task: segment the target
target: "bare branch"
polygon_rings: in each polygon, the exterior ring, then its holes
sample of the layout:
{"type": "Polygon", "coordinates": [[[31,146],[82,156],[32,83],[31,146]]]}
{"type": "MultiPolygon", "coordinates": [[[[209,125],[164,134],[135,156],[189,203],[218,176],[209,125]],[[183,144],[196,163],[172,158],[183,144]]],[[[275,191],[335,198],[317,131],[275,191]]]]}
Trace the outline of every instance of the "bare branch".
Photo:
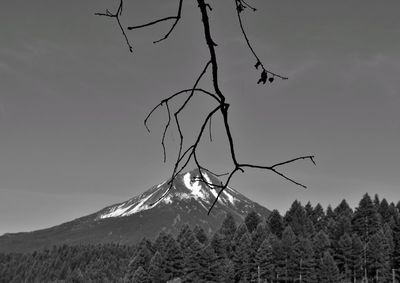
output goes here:
{"type": "Polygon", "coordinates": [[[106,13],[95,13],[95,15],[102,16],[110,17],[112,18],[116,18],[118,25],[125,39],[127,45],[131,53],[133,52],[133,48],[126,34],[124,29],[121,24],[120,19],[119,17],[122,15],[123,7],[123,0],[120,0],[120,3],[118,8],[115,14],[111,14],[108,9],[107,11],[106,9],[106,13]]]}
{"type": "Polygon", "coordinates": [[[150,132],[150,130],[147,124],[149,119],[154,112],[165,103],[171,100],[177,96],[181,94],[182,94],[194,91],[195,92],[199,92],[207,95],[211,97],[216,100],[218,100],[218,99],[215,94],[212,93],[201,88],[193,88],[191,89],[185,89],[173,94],[169,97],[164,99],[152,109],[146,117],[144,121],[144,124],[148,132],[150,132]]]}
{"type": "Polygon", "coordinates": [[[182,4],[183,0],[180,0],[179,2],[178,11],[176,16],[171,16],[159,19],[145,24],[134,26],[132,26],[128,27],[128,30],[130,30],[142,28],[154,25],[161,22],[172,20],[174,20],[174,22],[169,30],[165,35],[165,36],[158,40],[154,41],[153,42],[153,43],[157,43],[162,41],[168,38],[168,37],[172,32],[176,26],[178,22],[181,18],[182,4]]]}
{"type": "MultiPolygon", "coordinates": [[[[203,0],[197,0],[198,5],[201,15],[204,31],[205,42],[208,48],[210,58],[197,78],[192,88],[179,91],[162,100],[149,113],[144,120],[144,124],[149,133],[148,121],[154,112],[165,105],[168,117],[167,122],[164,127],[161,142],[163,149],[164,162],[166,162],[166,152],[165,139],[168,131],[171,125],[171,115],[170,102],[179,96],[188,94],[183,101],[176,109],[173,113],[174,117],[174,121],[179,134],[179,147],[172,174],[168,182],[168,187],[165,193],[157,200],[152,205],[156,203],[166,196],[174,186],[174,180],[186,167],[192,160],[199,171],[199,176],[194,177],[192,181],[200,181],[206,185],[211,189],[219,188],[220,189],[216,197],[208,211],[209,214],[218,201],[221,195],[228,186],[232,178],[238,171],[243,172],[245,168],[254,169],[269,170],[296,185],[305,188],[306,186],[296,181],[277,169],[281,167],[300,160],[309,160],[315,165],[314,155],[302,156],[274,164],[270,166],[258,165],[238,162],[232,134],[228,117],[229,104],[225,102],[226,98],[220,89],[218,75],[218,64],[215,49],[217,45],[214,41],[211,35],[208,11],[212,10],[211,6],[203,0]],[[212,119],[216,113],[220,113],[223,121],[224,132],[228,139],[229,152],[233,167],[231,171],[227,173],[218,175],[212,172],[200,164],[197,154],[200,143],[205,134],[206,127],[208,126],[209,138],[212,143],[212,119]],[[212,99],[216,104],[212,110],[208,112],[201,124],[200,129],[193,143],[184,150],[184,137],[181,126],[180,115],[182,112],[191,101],[193,96],[198,93],[204,95],[212,99]],[[197,87],[200,81],[206,73],[210,66],[211,72],[213,92],[197,87]],[[227,176],[225,181],[220,184],[214,184],[207,181],[203,175],[203,172],[208,172],[218,177],[227,176]]],[[[234,0],[240,28],[248,47],[256,60],[255,69],[261,68],[261,75],[258,83],[273,82],[275,77],[285,80],[288,78],[268,70],[264,66],[251,44],[243,26],[241,14],[245,8],[249,8],[256,12],[256,9],[244,0],[234,0]]],[[[172,26],[163,38],[154,42],[159,42],[168,38],[181,18],[182,4],[184,0],[179,0],[177,15],[163,18],[145,24],[128,27],[128,30],[143,28],[167,21],[173,21],[172,26]]],[[[116,18],[119,26],[132,53],[132,49],[120,22],[119,17],[122,13],[123,4],[123,0],[120,0],[119,8],[115,14],[110,13],[107,9],[105,13],[96,13],[96,15],[116,18]]]]}
{"type": "Polygon", "coordinates": [[[166,126],[165,126],[162,138],[162,145],[163,149],[164,163],[166,162],[166,154],[165,141],[165,137],[168,129],[170,125],[171,117],[170,109],[167,101],[166,103],[165,101],[168,116],[168,120],[166,126]]]}
{"type": "MultiPolygon", "coordinates": [[[[257,69],[260,65],[261,66],[263,70],[262,74],[262,78],[264,73],[266,77],[267,74],[273,75],[271,76],[269,81],[272,82],[274,77],[277,77],[284,80],[288,79],[289,78],[280,75],[265,68],[262,62],[254,50],[248,38],[247,34],[244,29],[241,16],[242,9],[241,8],[244,2],[247,6],[252,7],[242,0],[234,0],[235,2],[237,15],[239,22],[240,28],[248,47],[256,59],[256,63],[257,62],[255,66],[257,69]]],[[[267,77],[261,81],[258,82],[266,82],[267,77]]]]}

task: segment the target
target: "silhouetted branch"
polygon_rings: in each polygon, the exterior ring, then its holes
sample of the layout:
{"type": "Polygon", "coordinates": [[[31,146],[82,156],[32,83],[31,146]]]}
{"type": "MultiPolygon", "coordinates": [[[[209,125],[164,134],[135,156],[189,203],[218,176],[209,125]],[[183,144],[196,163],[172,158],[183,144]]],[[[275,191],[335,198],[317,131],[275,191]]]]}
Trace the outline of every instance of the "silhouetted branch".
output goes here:
{"type": "MultiPolygon", "coordinates": [[[[168,119],[163,131],[161,142],[163,149],[164,162],[166,162],[166,152],[165,141],[166,135],[171,125],[171,119],[172,113],[170,107],[170,102],[181,95],[188,95],[185,99],[173,113],[174,117],[174,121],[179,134],[179,147],[177,156],[174,164],[174,168],[168,183],[167,191],[157,200],[153,204],[164,198],[173,187],[175,178],[186,168],[190,161],[193,161],[199,171],[199,176],[195,176],[191,181],[200,181],[206,185],[211,189],[219,188],[219,191],[208,212],[209,215],[221,195],[228,186],[232,178],[238,171],[244,172],[244,169],[258,169],[271,171],[294,184],[301,187],[306,188],[306,186],[283,173],[278,169],[283,166],[301,160],[310,160],[315,166],[314,156],[310,155],[298,157],[268,166],[243,163],[238,162],[235,149],[228,116],[229,105],[219,86],[218,70],[218,66],[215,47],[218,45],[214,42],[211,33],[208,12],[212,10],[211,6],[203,0],[196,0],[201,14],[204,35],[210,58],[197,78],[192,88],[179,91],[160,101],[149,113],[144,121],[144,125],[149,132],[148,121],[154,112],[160,107],[165,105],[168,117],[168,119]],[[204,166],[200,164],[197,154],[198,148],[207,126],[208,125],[209,138],[212,142],[212,118],[216,113],[220,113],[222,117],[224,132],[228,140],[230,155],[233,167],[228,173],[218,175],[212,172],[204,166]],[[186,107],[196,93],[204,95],[212,99],[216,104],[212,110],[207,112],[193,143],[184,150],[184,137],[181,126],[180,119],[180,114],[186,107]],[[212,72],[211,73],[213,92],[198,87],[199,82],[208,71],[212,72]],[[211,183],[205,179],[202,172],[209,172],[218,177],[227,176],[226,181],[219,184],[211,183]]],[[[249,8],[256,12],[256,9],[244,0],[234,0],[240,28],[248,47],[256,60],[255,69],[261,68],[261,73],[260,78],[257,83],[261,83],[265,84],[267,80],[272,83],[276,77],[286,81],[286,77],[266,69],[250,42],[243,26],[241,15],[245,8],[249,8]]],[[[182,6],[183,0],[180,0],[176,16],[165,17],[145,24],[128,27],[129,30],[143,28],[167,21],[174,21],[171,27],[164,37],[154,42],[159,42],[167,38],[174,29],[181,18],[182,6]]],[[[122,12],[122,0],[116,14],[111,14],[107,9],[106,13],[96,13],[96,15],[105,16],[116,18],[128,44],[130,46],[129,42],[120,23],[119,18],[122,12]]]]}
{"type": "Polygon", "coordinates": [[[257,69],[261,66],[262,70],[260,79],[259,79],[258,83],[262,83],[265,84],[268,78],[268,73],[270,76],[268,81],[272,83],[274,81],[274,77],[276,77],[284,80],[288,79],[288,78],[266,69],[258,56],[251,45],[242,23],[241,13],[246,6],[252,8],[254,12],[256,9],[252,7],[242,0],[234,0],[236,5],[236,9],[237,15],[239,22],[240,28],[248,47],[256,59],[255,69],[256,68],[257,69]]]}
{"type": "Polygon", "coordinates": [[[181,17],[182,5],[183,0],[180,0],[179,3],[178,11],[176,16],[171,16],[159,19],[145,24],[134,26],[132,26],[128,27],[128,31],[129,30],[137,29],[154,25],[161,22],[172,20],[174,20],[174,22],[171,27],[169,31],[166,33],[164,37],[158,40],[154,41],[153,42],[153,43],[157,43],[162,41],[168,38],[168,37],[172,32],[176,26],[181,17]]]}
{"type": "Polygon", "coordinates": [[[106,13],[95,13],[95,15],[102,16],[110,17],[112,18],[116,18],[118,25],[120,29],[121,30],[129,49],[131,53],[133,52],[133,48],[129,41],[129,40],[121,24],[119,17],[120,16],[122,15],[123,7],[123,0],[120,0],[120,3],[116,13],[114,14],[110,13],[108,9],[107,8],[106,13]]]}

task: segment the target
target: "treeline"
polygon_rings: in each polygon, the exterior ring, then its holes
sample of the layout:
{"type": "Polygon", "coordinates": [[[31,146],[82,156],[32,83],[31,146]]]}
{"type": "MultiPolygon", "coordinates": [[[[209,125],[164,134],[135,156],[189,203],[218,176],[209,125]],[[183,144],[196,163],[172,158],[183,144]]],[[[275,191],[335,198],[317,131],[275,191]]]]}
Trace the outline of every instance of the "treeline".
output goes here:
{"type": "Polygon", "coordinates": [[[192,229],[187,225],[182,226],[177,237],[162,231],[154,241],[143,239],[135,248],[116,244],[54,247],[43,251],[26,254],[14,254],[0,255],[0,282],[114,282],[157,283],[179,278],[183,282],[368,282],[400,282],[400,202],[396,205],[376,196],[373,200],[365,193],[354,212],[344,199],[336,208],[329,207],[325,210],[318,203],[314,208],[309,202],[304,206],[296,200],[283,217],[276,209],[272,212],[266,221],[254,212],[249,213],[242,223],[236,224],[232,215],[227,215],[218,231],[209,236],[199,225],[192,229]]]}

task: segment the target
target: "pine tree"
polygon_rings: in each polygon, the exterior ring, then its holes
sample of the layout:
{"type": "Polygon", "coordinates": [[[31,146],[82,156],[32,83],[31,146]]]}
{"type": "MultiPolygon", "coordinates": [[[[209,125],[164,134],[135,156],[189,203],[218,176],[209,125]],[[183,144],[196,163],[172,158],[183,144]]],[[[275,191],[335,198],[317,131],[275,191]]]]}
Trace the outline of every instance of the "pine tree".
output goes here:
{"type": "Polygon", "coordinates": [[[400,220],[397,220],[393,228],[393,247],[394,245],[393,254],[393,267],[396,271],[396,279],[400,281],[400,220]]]}
{"type": "Polygon", "coordinates": [[[386,282],[386,280],[390,278],[388,247],[384,235],[380,230],[377,233],[371,236],[369,241],[367,245],[366,256],[367,254],[367,266],[368,276],[371,278],[375,278],[376,282],[382,282],[380,281],[386,282]]]}
{"type": "Polygon", "coordinates": [[[273,258],[272,262],[273,262],[275,266],[274,273],[274,281],[278,282],[281,278],[284,278],[286,267],[286,261],[283,250],[281,241],[276,235],[272,234],[270,234],[274,237],[269,237],[270,242],[272,249],[272,258],[273,258]]]}
{"type": "Polygon", "coordinates": [[[321,282],[321,280],[320,276],[321,272],[320,267],[322,266],[322,262],[323,258],[325,252],[330,252],[331,242],[327,234],[322,230],[321,230],[314,236],[313,240],[314,256],[316,267],[317,282],[321,282]]]}
{"type": "Polygon", "coordinates": [[[281,241],[283,254],[285,258],[285,271],[284,276],[285,280],[293,281],[297,277],[296,270],[298,265],[296,261],[296,248],[297,239],[291,227],[292,226],[287,226],[283,232],[281,241]]]}
{"type": "Polygon", "coordinates": [[[230,213],[228,213],[224,219],[218,232],[229,242],[231,241],[234,234],[237,228],[236,223],[232,214],[230,213]]]}
{"type": "Polygon", "coordinates": [[[227,251],[226,247],[227,243],[225,242],[225,238],[224,238],[220,235],[221,234],[217,232],[215,233],[214,233],[211,239],[210,244],[213,249],[215,254],[216,254],[217,259],[223,259],[227,257],[227,251]]]}
{"type": "Polygon", "coordinates": [[[161,283],[166,281],[166,276],[163,269],[164,261],[162,257],[160,252],[157,251],[152,258],[149,265],[148,272],[149,278],[152,283],[161,283]]]}
{"type": "Polygon", "coordinates": [[[150,262],[151,257],[152,257],[151,253],[147,247],[147,244],[145,240],[142,240],[139,245],[134,256],[130,262],[129,265],[129,269],[131,272],[131,274],[135,274],[134,273],[140,266],[144,268],[145,270],[147,269],[150,262]]]}
{"type": "Polygon", "coordinates": [[[198,282],[200,279],[200,270],[201,268],[199,264],[199,259],[201,255],[201,249],[202,249],[201,245],[191,230],[188,224],[182,226],[180,231],[177,237],[177,242],[179,243],[182,253],[184,261],[184,265],[185,281],[188,282],[198,282]]]}
{"type": "Polygon", "coordinates": [[[165,255],[165,248],[167,243],[172,237],[172,235],[171,234],[167,234],[165,231],[161,231],[158,235],[155,241],[153,246],[155,250],[160,252],[162,254],[160,255],[165,255]]]}
{"type": "Polygon", "coordinates": [[[362,241],[367,242],[369,241],[369,238],[379,230],[379,225],[380,221],[375,207],[369,195],[365,194],[361,200],[358,207],[357,207],[352,220],[353,224],[353,229],[360,237],[362,241]]]}
{"type": "Polygon", "coordinates": [[[362,278],[364,274],[364,243],[361,241],[360,237],[356,234],[355,233],[352,237],[352,249],[351,262],[351,266],[352,278],[358,280],[362,278]]]}
{"type": "Polygon", "coordinates": [[[255,251],[257,251],[263,241],[267,238],[268,234],[268,233],[267,229],[263,223],[259,223],[257,226],[257,228],[253,231],[251,235],[252,249],[255,251]]]}
{"type": "Polygon", "coordinates": [[[249,232],[245,223],[241,223],[237,228],[233,236],[232,242],[233,240],[233,245],[235,246],[239,244],[241,240],[243,235],[245,234],[249,234],[249,232]]]}
{"type": "MultiPolygon", "coordinates": [[[[241,281],[246,282],[250,281],[251,277],[251,240],[246,227],[246,231],[242,235],[240,239],[236,243],[236,247],[233,254],[234,271],[235,277],[235,281],[241,281]]],[[[239,230],[240,226],[236,229],[239,230]]]]}
{"type": "Polygon", "coordinates": [[[256,254],[255,261],[257,265],[260,269],[260,276],[263,280],[272,281],[275,277],[275,265],[273,259],[273,251],[271,243],[274,240],[271,238],[276,238],[275,234],[271,234],[270,236],[263,241],[256,254]]]}
{"type": "Polygon", "coordinates": [[[350,235],[352,232],[352,227],[351,220],[350,216],[344,213],[345,214],[342,214],[338,215],[337,219],[334,224],[334,227],[333,232],[331,236],[331,240],[336,243],[342,236],[346,233],[350,235]]]}
{"type": "Polygon", "coordinates": [[[217,282],[225,283],[229,283],[234,282],[234,277],[235,273],[234,264],[232,260],[228,259],[223,259],[222,261],[218,261],[218,265],[219,263],[221,267],[221,272],[218,277],[218,281],[217,282]]]}
{"type": "Polygon", "coordinates": [[[220,264],[216,255],[211,245],[207,245],[202,249],[198,258],[199,269],[198,272],[198,280],[194,282],[219,282],[219,278],[220,274],[224,272],[223,268],[220,264]]]}
{"type": "Polygon", "coordinates": [[[328,205],[326,212],[326,220],[331,219],[335,219],[336,217],[336,215],[334,211],[333,210],[331,205],[328,205]]]}
{"type": "Polygon", "coordinates": [[[218,231],[220,234],[224,239],[227,257],[231,257],[232,252],[233,238],[233,237],[237,229],[236,223],[232,214],[228,213],[224,219],[221,225],[221,227],[218,231]]]}
{"type": "Polygon", "coordinates": [[[325,221],[325,215],[324,210],[319,202],[315,207],[310,218],[313,223],[316,233],[322,229],[323,229],[325,221]]]}
{"type": "Polygon", "coordinates": [[[206,245],[208,243],[208,239],[207,235],[204,230],[203,228],[198,225],[197,224],[193,230],[193,232],[197,239],[201,244],[206,245]]]}
{"type": "Polygon", "coordinates": [[[256,212],[252,210],[246,216],[244,220],[244,222],[246,225],[249,232],[251,233],[256,229],[258,225],[261,221],[261,220],[260,216],[256,212]]]}
{"type": "Polygon", "coordinates": [[[312,246],[312,242],[307,238],[300,237],[296,246],[297,268],[296,273],[296,277],[303,282],[311,283],[316,282],[315,266],[314,251],[312,246]]]}
{"type": "Polygon", "coordinates": [[[304,207],[306,213],[306,217],[310,219],[311,219],[313,212],[314,209],[310,201],[308,201],[306,205],[304,207]]]}
{"type": "Polygon", "coordinates": [[[382,200],[378,209],[378,213],[380,214],[383,225],[385,223],[389,223],[389,222],[391,218],[391,213],[389,209],[389,204],[385,198],[382,200]]]}
{"type": "Polygon", "coordinates": [[[150,280],[147,273],[141,265],[135,272],[133,276],[131,281],[127,281],[129,282],[142,283],[150,283],[150,280]]]}
{"type": "Polygon", "coordinates": [[[292,204],[290,208],[287,212],[284,217],[284,223],[291,226],[294,233],[298,236],[298,235],[305,236],[306,234],[306,226],[307,221],[306,212],[304,208],[299,201],[295,200],[292,204]]]}
{"type": "Polygon", "coordinates": [[[343,278],[347,281],[351,281],[352,275],[351,265],[352,261],[352,239],[348,233],[344,233],[340,238],[338,242],[337,263],[340,272],[343,274],[343,278]]]}
{"type": "Polygon", "coordinates": [[[168,280],[171,279],[179,277],[183,275],[184,261],[184,259],[180,248],[178,244],[175,240],[175,239],[171,237],[166,244],[165,249],[165,263],[163,269],[165,273],[168,280]]]}
{"type": "Polygon", "coordinates": [[[346,216],[350,218],[351,218],[353,214],[353,210],[351,209],[349,205],[345,199],[343,199],[339,205],[334,209],[334,214],[337,216],[346,216]]]}
{"type": "Polygon", "coordinates": [[[320,273],[320,281],[318,282],[331,283],[340,283],[341,281],[339,271],[334,260],[330,253],[327,251],[325,251],[322,260],[319,267],[320,273]]]}
{"type": "Polygon", "coordinates": [[[284,229],[283,221],[282,217],[279,212],[279,211],[275,209],[275,210],[272,211],[268,218],[268,225],[270,232],[274,234],[279,238],[281,238],[282,237],[282,233],[284,229]]]}

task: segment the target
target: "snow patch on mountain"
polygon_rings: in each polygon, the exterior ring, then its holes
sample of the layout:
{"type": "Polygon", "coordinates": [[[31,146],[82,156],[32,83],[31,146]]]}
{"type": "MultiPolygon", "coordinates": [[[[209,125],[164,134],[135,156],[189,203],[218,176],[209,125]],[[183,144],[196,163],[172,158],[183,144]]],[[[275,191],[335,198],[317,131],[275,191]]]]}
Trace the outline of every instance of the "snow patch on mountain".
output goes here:
{"type": "MultiPolygon", "coordinates": [[[[234,205],[236,200],[236,198],[234,198],[231,194],[226,191],[228,190],[224,190],[223,193],[228,199],[231,204],[234,205]]],[[[229,187],[226,188],[229,189],[229,187]]]]}
{"type": "Polygon", "coordinates": [[[186,173],[183,178],[183,181],[187,189],[188,188],[191,192],[191,194],[203,200],[207,200],[208,198],[208,193],[203,190],[199,180],[197,180],[193,181],[190,173],[186,173]]]}
{"type": "Polygon", "coordinates": [[[149,209],[154,207],[144,203],[155,193],[153,193],[140,200],[140,201],[131,205],[124,207],[127,203],[124,203],[114,208],[115,209],[111,208],[110,212],[102,215],[100,215],[100,219],[112,217],[127,216],[137,213],[141,211],[149,209]]]}

